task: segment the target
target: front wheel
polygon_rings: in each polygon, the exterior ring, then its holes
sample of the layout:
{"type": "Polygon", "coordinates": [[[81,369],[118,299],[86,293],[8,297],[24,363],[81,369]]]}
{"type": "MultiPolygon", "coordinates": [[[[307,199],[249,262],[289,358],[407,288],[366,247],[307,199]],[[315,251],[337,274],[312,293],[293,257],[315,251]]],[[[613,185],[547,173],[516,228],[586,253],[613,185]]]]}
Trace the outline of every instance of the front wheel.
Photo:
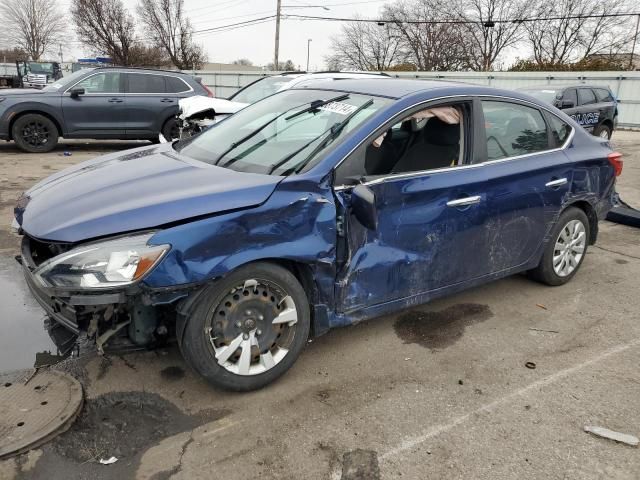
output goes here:
{"type": "Polygon", "coordinates": [[[54,149],[58,142],[59,133],[55,124],[48,118],[39,114],[25,114],[17,119],[13,125],[12,130],[12,137],[19,148],[29,153],[45,153],[54,149]]]}
{"type": "Polygon", "coordinates": [[[185,359],[193,368],[215,386],[230,390],[247,391],[263,387],[280,376],[292,366],[306,344],[310,329],[310,314],[308,300],[303,288],[292,273],[278,265],[267,263],[257,263],[240,268],[226,277],[214,283],[203,292],[185,321],[184,332],[179,338],[179,345],[185,359]]]}
{"type": "Polygon", "coordinates": [[[535,269],[530,272],[531,276],[537,280],[548,285],[555,286],[566,284],[576,274],[582,263],[587,252],[589,235],[589,221],[584,211],[575,207],[570,207],[561,214],[551,233],[551,238],[545,249],[541,262],[535,269]]]}

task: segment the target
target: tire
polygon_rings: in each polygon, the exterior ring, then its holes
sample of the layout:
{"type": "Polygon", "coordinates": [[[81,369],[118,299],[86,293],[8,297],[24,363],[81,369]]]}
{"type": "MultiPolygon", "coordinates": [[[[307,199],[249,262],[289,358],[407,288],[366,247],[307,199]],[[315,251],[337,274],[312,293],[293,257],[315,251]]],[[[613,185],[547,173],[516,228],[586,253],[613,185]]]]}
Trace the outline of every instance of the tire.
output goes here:
{"type": "Polygon", "coordinates": [[[45,153],[54,149],[58,142],[59,133],[55,124],[48,118],[39,114],[27,114],[18,118],[14,123],[12,129],[12,137],[17,146],[24,151],[31,153],[45,153]]]}
{"type": "Polygon", "coordinates": [[[171,117],[164,124],[161,132],[165,139],[169,142],[178,139],[179,134],[177,122],[175,118],[171,117]]]}
{"type": "Polygon", "coordinates": [[[269,263],[255,263],[240,268],[206,288],[198,297],[185,317],[180,318],[177,328],[180,349],[187,363],[214,386],[228,390],[247,391],[258,389],[274,381],[291,367],[305,346],[310,332],[310,312],[308,299],[302,286],[291,272],[277,265],[269,263]]]}
{"type": "Polygon", "coordinates": [[[573,278],[579,269],[586,255],[590,236],[590,226],[587,216],[581,209],[574,207],[568,207],[560,216],[553,228],[547,245],[539,265],[529,272],[531,277],[540,282],[552,286],[557,286],[565,284],[573,278]],[[558,263],[558,258],[563,256],[562,244],[562,240],[574,241],[573,247],[569,248],[563,260],[558,263]],[[581,227],[582,241],[578,242],[574,240],[581,227]],[[576,259],[575,253],[581,250],[581,255],[576,259]],[[578,223],[582,226],[574,231],[574,228],[578,223]],[[554,269],[554,256],[556,256],[556,266],[554,269]]]}
{"type": "Polygon", "coordinates": [[[602,124],[597,127],[593,130],[593,135],[602,138],[611,139],[612,133],[612,129],[608,126],[604,124],[602,124]]]}

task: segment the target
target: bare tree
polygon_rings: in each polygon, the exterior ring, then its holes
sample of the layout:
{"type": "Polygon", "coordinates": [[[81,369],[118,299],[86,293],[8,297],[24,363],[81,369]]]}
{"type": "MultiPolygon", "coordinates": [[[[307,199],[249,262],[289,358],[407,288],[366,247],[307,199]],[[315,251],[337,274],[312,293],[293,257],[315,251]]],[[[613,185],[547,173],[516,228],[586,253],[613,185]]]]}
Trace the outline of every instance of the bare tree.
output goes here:
{"type": "Polygon", "coordinates": [[[604,17],[603,14],[624,13],[631,11],[631,3],[625,0],[621,0],[614,4],[597,0],[565,0],[561,2],[553,0],[540,0],[536,13],[537,18],[557,17],[552,20],[542,20],[523,23],[533,52],[533,59],[537,64],[550,67],[581,61],[590,55],[604,53],[619,53],[631,40],[631,17],[604,17]]]}
{"type": "Polygon", "coordinates": [[[151,38],[152,43],[164,49],[174,65],[180,69],[199,69],[206,60],[202,47],[193,41],[193,29],[191,23],[184,13],[184,0],[141,0],[138,7],[140,21],[145,25],[146,31],[151,38]]]}
{"type": "Polygon", "coordinates": [[[3,0],[0,6],[0,19],[3,23],[2,36],[7,45],[22,49],[33,60],[39,60],[44,53],[50,50],[64,38],[66,27],[63,13],[57,7],[56,0],[3,0]]]}
{"type": "Polygon", "coordinates": [[[519,43],[524,38],[524,30],[519,22],[513,22],[514,19],[521,19],[526,17],[531,9],[532,0],[459,0],[457,7],[459,18],[466,22],[473,22],[462,24],[468,33],[473,46],[474,54],[470,56],[471,67],[475,70],[489,71],[493,69],[498,58],[506,49],[519,43]]]}
{"type": "Polygon", "coordinates": [[[390,28],[391,34],[399,38],[408,63],[413,63],[420,70],[436,71],[470,69],[471,57],[473,53],[473,44],[468,31],[459,24],[455,22],[457,18],[450,4],[446,4],[437,0],[412,0],[386,5],[383,10],[383,17],[392,21],[390,28]]]}
{"type": "Polygon", "coordinates": [[[347,68],[359,70],[372,70],[379,71],[388,70],[396,64],[402,62],[406,56],[401,47],[402,38],[391,32],[388,25],[380,26],[370,23],[352,22],[343,26],[340,34],[331,38],[331,48],[333,53],[324,59],[330,69],[342,69],[347,68]]]}
{"type": "Polygon", "coordinates": [[[87,46],[110,56],[116,65],[132,65],[132,49],[137,43],[134,20],[121,0],[73,0],[71,7],[71,14],[79,38],[87,46]]]}
{"type": "Polygon", "coordinates": [[[235,65],[244,66],[252,66],[254,65],[252,61],[246,58],[239,58],[241,59],[237,59],[231,62],[231,64],[235,65]]]}

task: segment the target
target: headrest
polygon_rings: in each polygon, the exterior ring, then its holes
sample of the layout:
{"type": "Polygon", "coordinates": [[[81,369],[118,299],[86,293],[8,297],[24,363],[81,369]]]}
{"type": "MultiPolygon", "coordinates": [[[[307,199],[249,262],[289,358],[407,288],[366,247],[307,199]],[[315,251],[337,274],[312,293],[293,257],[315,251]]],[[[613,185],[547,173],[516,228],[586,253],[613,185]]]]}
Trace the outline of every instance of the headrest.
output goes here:
{"type": "Polygon", "coordinates": [[[424,137],[426,142],[431,144],[443,146],[451,146],[458,145],[460,140],[460,124],[449,124],[444,122],[436,117],[432,117],[428,121],[424,128],[424,137]]]}

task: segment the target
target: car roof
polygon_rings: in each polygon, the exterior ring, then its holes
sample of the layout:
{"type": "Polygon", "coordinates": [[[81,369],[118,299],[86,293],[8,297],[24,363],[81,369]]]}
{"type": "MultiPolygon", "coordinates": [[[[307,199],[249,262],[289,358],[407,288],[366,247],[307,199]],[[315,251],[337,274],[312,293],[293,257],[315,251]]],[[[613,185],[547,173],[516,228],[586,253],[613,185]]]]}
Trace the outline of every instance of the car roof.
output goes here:
{"type": "Polygon", "coordinates": [[[135,73],[136,72],[152,72],[166,73],[184,76],[191,77],[193,75],[186,73],[182,72],[178,70],[174,70],[151,68],[138,67],[122,66],[103,66],[94,68],[93,71],[104,70],[118,70],[122,71],[135,73]]]}
{"type": "Polygon", "coordinates": [[[537,90],[546,90],[544,89],[553,90],[563,90],[571,88],[595,88],[611,90],[608,86],[604,85],[593,85],[579,84],[577,85],[543,85],[524,87],[517,89],[522,91],[537,90]]]}

